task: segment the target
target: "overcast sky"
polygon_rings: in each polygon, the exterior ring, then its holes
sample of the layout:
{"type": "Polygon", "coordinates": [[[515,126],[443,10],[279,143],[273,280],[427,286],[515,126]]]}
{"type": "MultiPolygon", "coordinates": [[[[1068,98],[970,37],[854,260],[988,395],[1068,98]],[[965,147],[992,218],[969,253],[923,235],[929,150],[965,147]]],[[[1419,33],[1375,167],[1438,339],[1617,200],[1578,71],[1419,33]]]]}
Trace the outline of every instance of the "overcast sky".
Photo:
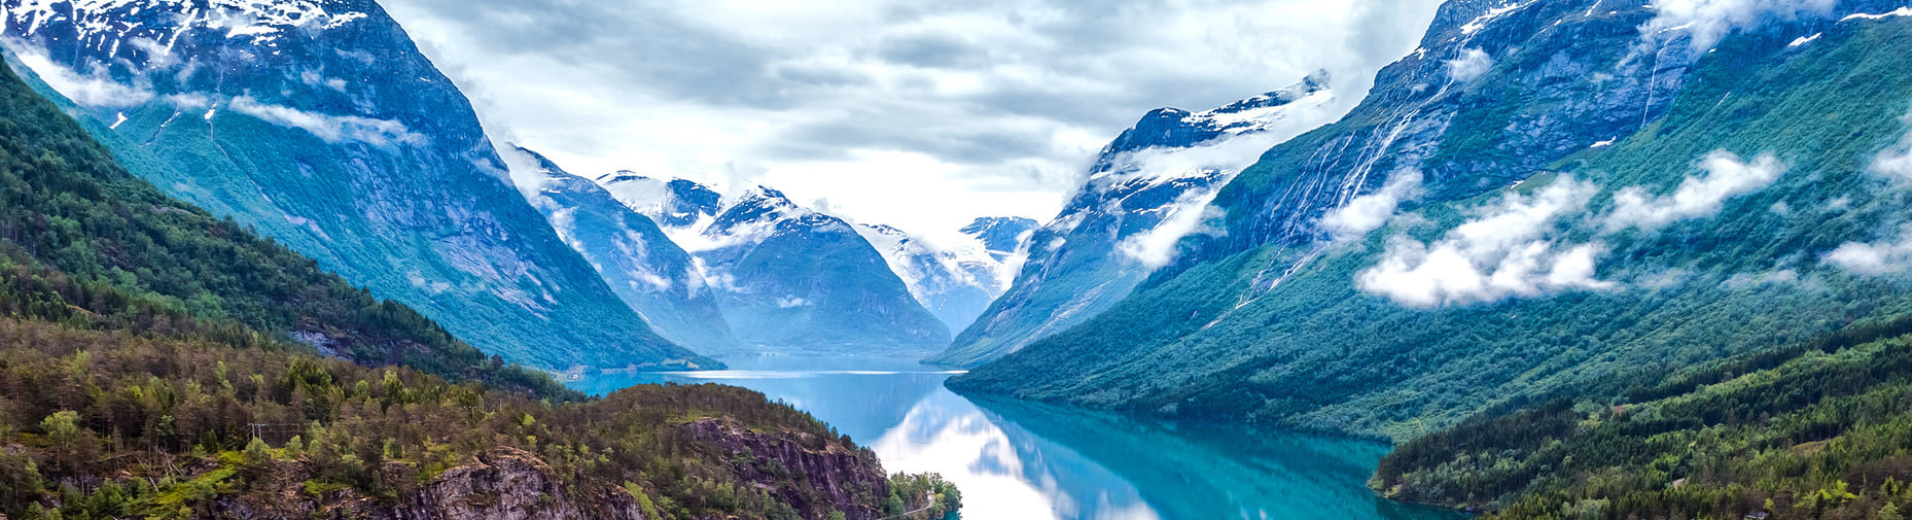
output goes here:
{"type": "Polygon", "coordinates": [[[623,168],[658,177],[678,176],[738,189],[761,183],[784,190],[799,202],[867,223],[889,223],[920,234],[952,230],[978,216],[1019,215],[1047,221],[1074,190],[1094,153],[1151,108],[1168,106],[1200,111],[1291,84],[1315,69],[1329,69],[1347,105],[1357,101],[1378,68],[1410,52],[1432,17],[1437,0],[1149,0],[1122,2],[1054,0],[802,0],[385,0],[384,5],[472,99],[494,138],[522,143],[587,178],[623,168]]]}

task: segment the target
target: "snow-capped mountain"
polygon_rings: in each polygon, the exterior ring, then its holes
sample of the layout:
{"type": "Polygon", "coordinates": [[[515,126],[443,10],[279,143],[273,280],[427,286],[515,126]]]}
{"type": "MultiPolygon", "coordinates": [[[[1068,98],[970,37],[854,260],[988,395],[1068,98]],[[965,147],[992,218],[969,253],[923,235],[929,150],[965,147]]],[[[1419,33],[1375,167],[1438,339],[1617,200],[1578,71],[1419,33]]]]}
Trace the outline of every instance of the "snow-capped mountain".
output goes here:
{"type": "Polygon", "coordinates": [[[1008,288],[1019,260],[1015,253],[1018,244],[1034,226],[1034,220],[1013,218],[984,218],[966,227],[963,239],[952,244],[936,244],[914,237],[899,229],[885,225],[856,224],[856,229],[884,256],[890,267],[906,284],[915,298],[954,331],[966,327],[1008,288]]]}
{"type": "Polygon", "coordinates": [[[622,204],[601,186],[590,180],[570,174],[544,156],[518,147],[535,175],[520,176],[519,183],[527,198],[542,212],[559,236],[591,263],[614,291],[661,335],[680,344],[706,353],[728,350],[738,346],[713,294],[691,256],[676,244],[649,217],[622,204]]]}
{"type": "MultiPolygon", "coordinates": [[[[1007,265],[1013,263],[1020,266],[1019,254],[1023,244],[1041,224],[1033,219],[1019,217],[982,217],[961,229],[962,233],[977,240],[994,259],[1007,265]]],[[[1010,276],[1014,277],[1014,269],[1010,269],[1010,276]]]]}
{"type": "Polygon", "coordinates": [[[710,366],[710,362],[659,337],[607,287],[588,263],[564,244],[508,180],[506,170],[465,97],[418,50],[403,30],[371,0],[0,0],[0,32],[16,66],[71,103],[91,131],[130,168],[169,194],[253,227],[379,295],[411,305],[476,347],[542,368],[710,366]]]}
{"type": "Polygon", "coordinates": [[[670,238],[694,256],[704,278],[709,282],[736,337],[748,346],[761,350],[789,349],[935,349],[947,344],[950,329],[919,302],[885,256],[851,222],[794,204],[780,191],[758,186],[728,199],[708,186],[682,179],[664,180],[623,171],[598,177],[597,181],[623,204],[656,220],[670,238]]]}
{"type": "Polygon", "coordinates": [[[1333,93],[1325,73],[1317,73],[1290,87],[1199,113],[1164,107],[1150,112],[1101,151],[1084,185],[1055,219],[1032,234],[1025,247],[1027,254],[1011,287],[957,337],[948,351],[928,361],[968,367],[985,363],[1095,316],[1126,296],[1156,268],[1172,260],[1181,237],[1203,230],[1213,216],[1206,209],[1220,187],[1269,147],[1332,120],[1333,93]]]}

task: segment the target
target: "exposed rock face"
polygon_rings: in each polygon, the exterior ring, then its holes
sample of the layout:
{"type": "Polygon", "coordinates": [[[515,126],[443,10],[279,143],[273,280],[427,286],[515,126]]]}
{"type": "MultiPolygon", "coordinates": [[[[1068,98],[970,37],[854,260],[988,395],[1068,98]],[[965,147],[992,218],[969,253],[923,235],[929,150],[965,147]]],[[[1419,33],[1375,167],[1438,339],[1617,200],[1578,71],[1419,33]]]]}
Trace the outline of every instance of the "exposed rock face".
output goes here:
{"type": "Polygon", "coordinates": [[[889,494],[888,482],[874,454],[866,450],[850,451],[843,444],[805,437],[793,439],[788,436],[753,432],[713,419],[703,419],[684,426],[692,437],[724,451],[731,461],[730,470],[735,474],[772,490],[773,495],[795,507],[804,518],[824,518],[831,510],[842,511],[850,520],[867,520],[883,517],[871,497],[885,497],[889,494]],[[765,459],[779,463],[788,475],[780,476],[763,470],[765,459]],[[808,482],[804,489],[793,486],[790,482],[808,482]],[[821,450],[806,444],[821,445],[821,450]],[[741,455],[755,455],[754,460],[741,455]]]}
{"type": "MultiPolygon", "coordinates": [[[[625,490],[613,488],[582,490],[569,489],[558,482],[548,465],[530,453],[510,448],[501,448],[480,455],[463,465],[451,468],[415,490],[399,493],[398,503],[388,503],[347,490],[315,497],[301,489],[307,475],[303,463],[281,460],[268,478],[254,484],[265,489],[237,495],[220,503],[221,509],[212,516],[269,520],[298,520],[314,518],[361,518],[383,520],[564,520],[586,518],[609,520],[644,520],[638,505],[625,490]]],[[[387,473],[396,478],[409,474],[409,465],[393,462],[387,464],[387,473]]]]}
{"type": "Polygon", "coordinates": [[[553,480],[550,469],[544,462],[522,451],[506,449],[485,454],[472,463],[451,469],[413,495],[411,503],[373,513],[374,518],[396,520],[556,520],[584,518],[640,520],[644,518],[633,498],[621,489],[599,489],[587,491],[581,499],[553,480]]]}
{"type": "MultiPolygon", "coordinates": [[[[315,496],[303,487],[310,475],[304,462],[279,460],[269,473],[250,481],[251,489],[219,501],[212,517],[269,520],[301,520],[313,518],[355,518],[381,520],[647,520],[636,498],[623,488],[597,484],[583,489],[563,483],[545,462],[531,453],[513,448],[499,448],[479,455],[413,488],[394,489],[396,499],[367,497],[352,490],[330,491],[315,496]]],[[[832,511],[841,511],[851,520],[881,519],[880,499],[889,495],[889,480],[874,454],[838,440],[803,434],[755,432],[721,419],[705,418],[683,425],[684,433],[727,464],[723,469],[790,505],[804,518],[827,518],[832,511]]],[[[416,468],[407,463],[386,462],[386,482],[414,482],[416,468]]]]}

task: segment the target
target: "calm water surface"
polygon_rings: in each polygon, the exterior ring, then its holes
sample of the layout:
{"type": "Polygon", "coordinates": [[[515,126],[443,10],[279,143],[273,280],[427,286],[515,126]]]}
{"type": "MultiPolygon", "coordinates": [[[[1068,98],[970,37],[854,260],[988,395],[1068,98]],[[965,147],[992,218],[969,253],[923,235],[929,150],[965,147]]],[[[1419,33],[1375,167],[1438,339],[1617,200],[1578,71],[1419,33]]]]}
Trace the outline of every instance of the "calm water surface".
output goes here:
{"type": "Polygon", "coordinates": [[[1378,499],[1365,488],[1365,481],[1388,446],[1371,442],[1323,436],[1172,425],[1012,401],[970,399],[952,393],[941,384],[953,374],[906,359],[770,356],[724,359],[732,370],[599,376],[571,382],[572,388],[599,395],[632,385],[667,382],[728,384],[754,389],[813,414],[877,453],[888,471],[940,473],[963,490],[965,520],[1092,520],[1115,519],[1208,520],[1231,519],[1337,520],[1456,520],[1464,517],[1451,511],[1404,505],[1378,499]]]}

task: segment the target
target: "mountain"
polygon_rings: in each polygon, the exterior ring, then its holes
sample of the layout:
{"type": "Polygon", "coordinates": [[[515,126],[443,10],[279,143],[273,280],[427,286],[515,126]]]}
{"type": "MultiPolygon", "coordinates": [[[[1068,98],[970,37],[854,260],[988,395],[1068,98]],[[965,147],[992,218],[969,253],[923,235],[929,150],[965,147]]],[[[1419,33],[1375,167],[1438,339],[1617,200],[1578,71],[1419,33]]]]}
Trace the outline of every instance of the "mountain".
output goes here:
{"type": "Polygon", "coordinates": [[[717,294],[719,306],[737,339],[752,349],[893,350],[929,350],[948,343],[949,329],[912,297],[910,288],[892,269],[886,258],[850,222],[797,205],[777,190],[760,186],[728,199],[715,190],[692,181],[652,179],[627,171],[601,176],[597,181],[626,206],[652,217],[675,242],[691,253],[703,277],[717,294]]]}
{"type": "Polygon", "coordinates": [[[953,331],[967,326],[1007,289],[1014,268],[1020,259],[1016,253],[1019,241],[1035,224],[1032,220],[1011,218],[982,218],[965,227],[963,238],[949,245],[934,244],[887,225],[856,224],[857,231],[883,255],[891,270],[903,280],[914,298],[953,331]]]}
{"type": "Polygon", "coordinates": [[[1334,97],[1324,72],[1286,89],[1199,113],[1170,108],[1154,110],[1104,148],[1089,172],[1088,181],[1055,218],[1028,238],[1026,257],[1010,288],[959,334],[948,350],[927,361],[972,368],[1019,350],[1033,342],[1080,324],[1119,302],[1173,254],[1177,240],[1201,227],[1206,206],[1217,190],[1253,160],[1254,154],[1277,142],[1326,122],[1325,108],[1334,97]]]}
{"type": "Polygon", "coordinates": [[[763,518],[938,518],[960,505],[954,488],[932,476],[887,476],[873,455],[806,414],[747,390],[717,386],[641,386],[593,400],[561,387],[547,374],[506,365],[457,340],[403,304],[375,299],[282,245],[168,196],[124,168],[78,123],[8,70],[0,69],[0,351],[0,424],[6,424],[7,449],[0,453],[0,515],[13,518],[295,518],[337,515],[367,518],[645,518],[739,516],[763,518]],[[682,479],[667,468],[699,467],[696,479],[682,479]]]}
{"type": "Polygon", "coordinates": [[[417,49],[402,29],[371,0],[292,0],[277,2],[122,0],[103,2],[0,0],[0,34],[15,42],[16,57],[89,119],[87,126],[130,169],[165,192],[260,231],[382,297],[406,303],[481,349],[542,368],[715,366],[711,362],[657,336],[613,293],[587,262],[565,245],[514,187],[466,99],[417,49]]]}
{"type": "Polygon", "coordinates": [[[1565,398],[1598,402],[1695,365],[1802,341],[1852,322],[1892,317],[1907,305],[1904,223],[1912,56],[1884,51],[1912,40],[1912,18],[1903,1],[1748,4],[1745,12],[1675,9],[1600,0],[1529,2],[1459,0],[1443,5],[1420,50],[1381,71],[1369,96],[1344,119],[1274,147],[1218,192],[1214,233],[1193,235],[1179,244],[1181,255],[1097,318],[950,381],[958,389],[1121,410],[1411,439],[1483,411],[1565,398]]]}
{"type": "Polygon", "coordinates": [[[536,173],[519,179],[527,198],[539,209],[564,241],[585,257],[616,293],[658,333],[673,342],[706,352],[730,350],[739,346],[717,304],[717,300],[688,253],[676,245],[649,217],[630,209],[595,182],[568,173],[541,155],[518,147],[534,164],[525,166],[536,173]]]}
{"type": "Polygon", "coordinates": [[[981,217],[959,230],[964,234],[978,240],[993,259],[1006,264],[1013,263],[1012,259],[1018,255],[1022,246],[1040,223],[1032,219],[1020,217],[981,217]]]}

